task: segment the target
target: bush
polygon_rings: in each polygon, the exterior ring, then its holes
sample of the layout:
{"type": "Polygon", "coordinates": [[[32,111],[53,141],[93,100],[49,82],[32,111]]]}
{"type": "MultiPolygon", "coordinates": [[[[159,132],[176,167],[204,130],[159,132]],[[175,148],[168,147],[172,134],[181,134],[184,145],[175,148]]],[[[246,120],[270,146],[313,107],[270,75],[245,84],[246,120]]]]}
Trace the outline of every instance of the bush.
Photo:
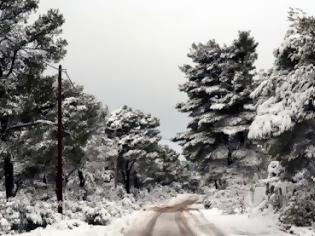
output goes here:
{"type": "Polygon", "coordinates": [[[280,222],[284,224],[289,224],[299,226],[311,226],[312,224],[315,220],[315,195],[314,188],[307,187],[309,188],[298,189],[300,190],[295,190],[289,198],[288,204],[287,205],[281,212],[279,218],[280,222]]]}
{"type": "Polygon", "coordinates": [[[6,233],[19,233],[32,230],[38,227],[45,227],[56,222],[61,218],[57,212],[56,214],[56,209],[51,202],[44,202],[38,201],[25,197],[11,199],[6,202],[1,202],[0,214],[4,220],[0,220],[0,231],[6,233]]]}
{"type": "Polygon", "coordinates": [[[100,208],[95,209],[91,208],[90,210],[86,212],[86,215],[85,220],[88,224],[93,225],[105,225],[109,224],[111,220],[111,216],[107,211],[106,209],[100,208]]]}
{"type": "Polygon", "coordinates": [[[106,191],[98,189],[94,194],[89,196],[86,200],[78,200],[78,194],[71,192],[65,194],[64,207],[64,213],[62,217],[57,212],[57,205],[53,191],[46,190],[46,192],[37,191],[37,195],[31,187],[23,190],[16,197],[6,201],[2,190],[0,192],[3,196],[0,200],[0,235],[21,233],[29,231],[39,227],[45,228],[46,226],[60,224],[63,222],[70,222],[72,219],[94,225],[106,225],[110,224],[112,220],[127,215],[136,210],[140,210],[143,205],[160,201],[176,195],[176,191],[169,187],[159,186],[152,188],[150,192],[143,190],[139,191],[136,198],[131,194],[127,194],[120,185],[117,189],[109,188],[106,191]]]}

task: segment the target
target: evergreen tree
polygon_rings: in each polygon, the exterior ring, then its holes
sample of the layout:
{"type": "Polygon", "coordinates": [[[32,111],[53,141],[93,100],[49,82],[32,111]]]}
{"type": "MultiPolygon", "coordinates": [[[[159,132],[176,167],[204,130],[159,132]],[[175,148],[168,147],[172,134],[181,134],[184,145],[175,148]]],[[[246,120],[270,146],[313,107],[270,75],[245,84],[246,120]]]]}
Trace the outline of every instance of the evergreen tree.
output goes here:
{"type": "Polygon", "coordinates": [[[257,153],[249,148],[251,144],[246,137],[249,125],[254,117],[254,108],[249,97],[252,87],[252,83],[254,64],[257,57],[256,50],[257,44],[248,32],[239,32],[238,38],[232,42],[231,46],[220,46],[213,39],[205,44],[193,44],[189,56],[195,64],[182,66],[181,69],[185,74],[188,81],[180,86],[180,91],[185,92],[188,96],[188,101],[185,103],[180,103],[175,107],[181,112],[188,113],[192,119],[188,125],[186,132],[178,134],[174,139],[180,143],[183,147],[183,153],[188,160],[198,163],[198,169],[205,173],[211,173],[212,179],[215,180],[220,177],[227,167],[232,167],[237,165],[254,166],[259,162],[257,153]],[[251,156],[251,160],[246,159],[251,156]]]}
{"type": "MultiPolygon", "coordinates": [[[[104,120],[108,111],[92,96],[83,92],[83,86],[73,85],[67,81],[64,81],[63,121],[64,129],[64,161],[66,173],[74,170],[78,170],[85,165],[88,158],[86,148],[88,142],[92,136],[96,134],[101,127],[104,127],[104,120]]],[[[12,150],[20,161],[24,161],[25,172],[31,172],[32,175],[36,174],[53,174],[55,169],[57,148],[57,102],[56,97],[57,89],[53,86],[55,81],[51,81],[52,97],[48,97],[47,103],[51,104],[50,108],[45,111],[45,124],[37,125],[35,130],[26,128],[19,132],[15,132],[14,136],[11,139],[14,147],[19,146],[19,150],[12,150]]]]}
{"type": "Polygon", "coordinates": [[[118,146],[115,140],[109,138],[105,135],[105,126],[103,126],[93,135],[89,139],[84,149],[86,159],[84,169],[92,173],[99,172],[101,176],[101,174],[107,172],[111,175],[113,179],[112,160],[117,157],[118,153],[118,146]]]}
{"type": "Polygon", "coordinates": [[[155,176],[155,180],[159,183],[163,184],[164,185],[169,185],[176,180],[177,181],[181,181],[183,176],[182,170],[181,167],[182,167],[179,161],[179,154],[168,146],[166,145],[159,145],[158,158],[155,162],[156,165],[150,165],[150,163],[147,163],[148,168],[144,170],[146,171],[148,176],[155,176]]]}
{"type": "Polygon", "coordinates": [[[118,171],[120,179],[124,185],[127,192],[130,192],[132,182],[136,188],[149,182],[154,182],[169,183],[175,178],[176,170],[174,169],[171,171],[169,167],[170,163],[176,163],[178,155],[175,152],[168,148],[159,144],[161,139],[159,128],[159,120],[149,114],[145,114],[138,110],[134,110],[126,106],[112,113],[106,124],[106,133],[110,139],[115,139],[118,145],[118,171]],[[166,179],[162,179],[162,175],[168,175],[166,179]]]}
{"type": "Polygon", "coordinates": [[[118,146],[115,140],[114,139],[110,139],[105,135],[105,125],[101,127],[89,138],[89,139],[86,144],[84,150],[86,158],[86,162],[85,167],[91,170],[91,172],[95,171],[97,169],[101,169],[112,172],[112,161],[118,154],[118,146]]]}
{"type": "Polygon", "coordinates": [[[61,28],[64,22],[63,16],[56,10],[50,10],[45,14],[40,16],[34,21],[29,20],[31,14],[38,9],[38,0],[8,0],[4,1],[0,1],[0,73],[1,78],[0,85],[0,103],[1,107],[0,116],[2,138],[10,127],[15,125],[24,121],[34,121],[34,119],[28,119],[19,116],[26,111],[39,114],[42,109],[46,109],[36,104],[37,98],[33,96],[34,86],[39,89],[45,82],[41,75],[48,65],[45,63],[56,62],[62,59],[66,52],[64,48],[67,44],[65,40],[60,38],[61,28]]]}
{"type": "MultiPolygon", "coordinates": [[[[40,117],[49,104],[41,104],[38,99],[33,93],[36,93],[34,87],[39,88],[45,85],[45,80],[41,75],[46,68],[48,63],[53,62],[57,62],[64,57],[67,42],[58,36],[62,33],[61,27],[64,22],[63,16],[56,10],[49,10],[47,13],[31,19],[31,15],[38,9],[38,0],[0,0],[0,108],[0,134],[1,146],[11,146],[9,139],[12,132],[26,127],[30,127],[38,124],[43,123],[40,117]],[[34,115],[30,116],[31,112],[34,115]]],[[[10,164],[12,156],[10,152],[5,158],[5,163],[10,164]]],[[[14,174],[13,170],[8,172],[5,167],[10,165],[4,165],[5,172],[14,174]]],[[[13,179],[13,176],[6,176],[6,179],[13,179]]],[[[7,189],[7,192],[13,192],[7,189]]],[[[0,161],[4,160],[2,157],[0,161]]]]}
{"type": "Polygon", "coordinates": [[[252,94],[253,98],[257,99],[258,106],[257,111],[257,115],[250,128],[249,138],[262,141],[265,150],[275,158],[281,161],[282,165],[286,168],[286,177],[290,179],[295,174],[303,169],[309,170],[304,172],[306,176],[310,177],[315,174],[315,167],[314,163],[315,151],[315,107],[314,109],[315,99],[315,19],[306,15],[302,11],[291,9],[289,12],[290,27],[285,36],[284,41],[280,47],[275,52],[275,61],[274,66],[265,76],[263,81],[252,94]]]}

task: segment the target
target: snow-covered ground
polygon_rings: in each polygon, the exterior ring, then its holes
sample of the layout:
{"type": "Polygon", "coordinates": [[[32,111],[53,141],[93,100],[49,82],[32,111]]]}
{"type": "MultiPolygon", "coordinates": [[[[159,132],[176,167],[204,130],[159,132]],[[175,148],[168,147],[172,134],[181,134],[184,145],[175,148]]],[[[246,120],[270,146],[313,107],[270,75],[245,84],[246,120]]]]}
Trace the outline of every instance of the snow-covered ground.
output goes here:
{"type": "MultiPolygon", "coordinates": [[[[301,228],[293,227],[288,233],[281,231],[280,227],[277,223],[276,216],[271,214],[266,214],[262,215],[261,213],[225,215],[221,210],[215,209],[211,209],[209,210],[203,210],[200,212],[205,216],[209,223],[219,229],[226,236],[287,236],[291,235],[306,236],[315,236],[315,231],[310,228],[301,228]]],[[[130,215],[117,220],[107,226],[91,226],[84,223],[73,220],[74,221],[61,222],[55,225],[49,226],[45,229],[37,229],[28,233],[20,234],[20,236],[89,236],[124,236],[124,233],[129,226],[134,227],[137,222],[148,211],[137,211],[130,215]],[[67,229],[72,227],[74,229],[67,229]]],[[[194,213],[196,215],[201,213],[194,213]]]]}

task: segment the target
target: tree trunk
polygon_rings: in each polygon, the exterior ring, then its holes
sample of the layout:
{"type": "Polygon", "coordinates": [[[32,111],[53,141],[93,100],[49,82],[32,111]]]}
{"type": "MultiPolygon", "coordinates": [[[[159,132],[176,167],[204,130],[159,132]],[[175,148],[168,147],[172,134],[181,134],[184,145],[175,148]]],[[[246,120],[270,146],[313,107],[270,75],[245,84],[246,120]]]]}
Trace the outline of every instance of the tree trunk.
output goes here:
{"type": "Polygon", "coordinates": [[[14,173],[13,164],[11,161],[10,157],[5,157],[4,162],[4,166],[5,180],[6,198],[9,199],[9,198],[14,196],[14,191],[13,193],[14,187],[14,173]]]}
{"type": "Polygon", "coordinates": [[[139,180],[137,174],[136,170],[135,172],[134,170],[134,176],[133,174],[134,178],[134,182],[133,180],[134,184],[134,187],[138,189],[140,188],[139,184],[139,180]]]}
{"type": "Polygon", "coordinates": [[[129,194],[130,192],[130,171],[128,170],[126,170],[126,175],[125,188],[127,193],[129,194]]]}
{"type": "Polygon", "coordinates": [[[85,179],[82,171],[80,169],[78,172],[79,181],[80,181],[79,185],[82,189],[84,187],[85,183],[85,179]]]}
{"type": "Polygon", "coordinates": [[[233,163],[232,158],[232,153],[229,149],[227,161],[228,166],[229,166],[233,163]]]}
{"type": "Polygon", "coordinates": [[[125,189],[128,194],[130,193],[130,179],[134,163],[135,163],[135,161],[125,160],[123,160],[121,171],[123,183],[124,183],[125,189]]]}
{"type": "Polygon", "coordinates": [[[118,155],[114,160],[114,184],[116,190],[118,183],[118,155]]]}
{"type": "Polygon", "coordinates": [[[270,184],[268,183],[266,184],[266,188],[265,192],[266,196],[268,196],[269,199],[270,188],[269,190],[270,187],[270,184]]]}
{"type": "Polygon", "coordinates": [[[43,177],[43,183],[46,184],[47,184],[47,179],[45,174],[43,177]]]}
{"type": "Polygon", "coordinates": [[[216,179],[215,181],[214,179],[215,189],[218,189],[219,187],[216,179]]]}

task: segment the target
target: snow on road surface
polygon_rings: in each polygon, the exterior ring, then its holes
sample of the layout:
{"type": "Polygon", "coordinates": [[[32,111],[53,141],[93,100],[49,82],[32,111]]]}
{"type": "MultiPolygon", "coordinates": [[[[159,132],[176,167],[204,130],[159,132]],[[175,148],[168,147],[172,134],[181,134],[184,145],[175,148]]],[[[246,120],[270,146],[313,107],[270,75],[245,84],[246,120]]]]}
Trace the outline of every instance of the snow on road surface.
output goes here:
{"type": "MultiPolygon", "coordinates": [[[[311,229],[305,228],[292,228],[293,234],[282,232],[277,224],[276,216],[270,214],[266,215],[258,214],[248,214],[238,215],[240,214],[229,215],[223,214],[222,210],[214,209],[202,210],[201,212],[207,219],[210,223],[223,232],[225,236],[290,236],[294,235],[303,236],[315,236],[315,232],[311,229]]],[[[133,225],[139,218],[142,217],[145,211],[137,211],[130,215],[117,220],[107,226],[91,226],[84,223],[80,223],[80,226],[71,230],[64,229],[72,225],[78,224],[76,221],[70,222],[62,222],[55,225],[49,226],[45,229],[37,229],[28,233],[20,234],[20,236],[124,236],[124,233],[129,226],[138,226],[133,225]]]]}
{"type": "Polygon", "coordinates": [[[181,235],[204,236],[287,236],[291,235],[304,236],[315,236],[314,230],[305,228],[292,228],[290,233],[281,231],[280,227],[277,222],[277,215],[267,211],[263,213],[257,208],[250,208],[249,213],[245,214],[226,214],[221,210],[215,208],[207,210],[204,209],[199,196],[191,194],[182,194],[163,203],[154,205],[121,218],[114,221],[109,226],[92,226],[76,220],[62,221],[53,225],[49,226],[45,229],[37,229],[31,232],[23,234],[19,236],[52,236],[56,235],[61,236],[149,236],[177,236],[181,235]]]}

